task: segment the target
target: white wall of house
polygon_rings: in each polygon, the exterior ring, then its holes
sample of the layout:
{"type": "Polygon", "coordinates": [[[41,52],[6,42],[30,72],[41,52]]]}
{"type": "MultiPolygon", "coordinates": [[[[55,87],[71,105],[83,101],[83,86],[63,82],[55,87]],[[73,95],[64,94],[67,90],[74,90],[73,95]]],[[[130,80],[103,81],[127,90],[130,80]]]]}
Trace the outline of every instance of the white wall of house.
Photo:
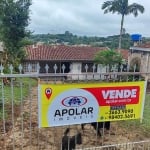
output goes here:
{"type": "Polygon", "coordinates": [[[80,62],[72,62],[70,68],[70,72],[68,73],[67,78],[73,80],[79,80],[77,79],[82,80],[84,79],[84,77],[81,73],[82,63],[80,62]]]}
{"type": "Polygon", "coordinates": [[[77,74],[75,73],[80,74],[81,74],[81,72],[82,64],[79,62],[73,62],[71,65],[71,71],[70,72],[74,74],[77,74]]]}
{"type": "Polygon", "coordinates": [[[98,79],[96,80],[100,79],[104,79],[105,78],[104,75],[101,75],[100,77],[100,73],[106,73],[106,67],[105,67],[101,65],[98,66],[94,73],[98,73],[99,74],[94,74],[93,76],[93,72],[87,72],[89,73],[84,72],[83,74],[82,69],[82,63],[80,62],[73,62],[71,65],[71,69],[67,76],[69,78],[67,79],[76,80],[84,80],[89,79],[87,80],[94,79],[98,79]]]}
{"type": "Polygon", "coordinates": [[[97,71],[97,73],[106,73],[106,66],[100,65],[102,64],[98,64],[97,71]]]}
{"type": "MultiPolygon", "coordinates": [[[[97,74],[98,72],[100,74],[108,72],[107,71],[106,66],[104,66],[100,64],[98,64],[97,70],[97,74]]],[[[96,77],[97,78],[105,79],[105,77],[106,76],[102,75],[101,76],[100,78],[98,74],[96,77]]]]}

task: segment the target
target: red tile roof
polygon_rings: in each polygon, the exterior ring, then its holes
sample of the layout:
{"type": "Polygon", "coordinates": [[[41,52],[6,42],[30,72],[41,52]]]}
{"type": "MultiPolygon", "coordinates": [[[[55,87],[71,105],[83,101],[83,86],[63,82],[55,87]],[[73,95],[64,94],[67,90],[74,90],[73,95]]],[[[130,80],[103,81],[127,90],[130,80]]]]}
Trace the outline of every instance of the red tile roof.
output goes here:
{"type": "Polygon", "coordinates": [[[141,44],[137,46],[134,47],[146,48],[150,48],[150,42],[146,42],[148,43],[141,44]]]}
{"type": "Polygon", "coordinates": [[[50,60],[54,61],[54,60],[58,61],[63,60],[85,60],[92,61],[96,53],[99,51],[109,49],[105,47],[99,47],[81,46],[75,46],[57,45],[38,45],[36,46],[30,46],[26,47],[26,50],[27,56],[25,60],[37,60],[35,61],[44,60],[50,60]]]}
{"type": "Polygon", "coordinates": [[[121,54],[124,59],[128,60],[129,50],[127,49],[120,49],[118,50],[117,48],[118,53],[120,51],[121,54]]]}
{"type": "MultiPolygon", "coordinates": [[[[82,46],[75,46],[57,45],[39,45],[33,46],[34,45],[26,47],[26,50],[27,56],[25,60],[31,60],[35,61],[44,60],[60,61],[67,60],[71,61],[76,60],[85,60],[92,61],[95,55],[98,51],[106,50],[109,48],[104,47],[100,47],[82,46]]],[[[124,49],[120,49],[120,53],[122,54],[123,58],[127,60],[128,58],[128,50],[124,49]]]]}

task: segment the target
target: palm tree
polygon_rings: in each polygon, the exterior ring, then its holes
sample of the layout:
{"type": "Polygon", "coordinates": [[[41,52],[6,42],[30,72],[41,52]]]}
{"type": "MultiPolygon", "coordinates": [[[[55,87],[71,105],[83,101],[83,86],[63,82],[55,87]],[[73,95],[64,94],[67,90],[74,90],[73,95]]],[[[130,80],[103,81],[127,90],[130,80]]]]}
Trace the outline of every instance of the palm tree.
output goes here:
{"type": "Polygon", "coordinates": [[[117,13],[121,15],[122,16],[121,21],[120,35],[119,40],[119,48],[118,46],[119,50],[121,47],[121,43],[122,37],[123,27],[124,19],[125,15],[133,14],[136,18],[138,16],[138,12],[143,13],[144,11],[144,7],[142,5],[135,3],[129,5],[128,0],[109,0],[111,1],[107,1],[102,4],[102,9],[104,10],[104,14],[108,13],[109,12],[113,13],[117,13]]]}

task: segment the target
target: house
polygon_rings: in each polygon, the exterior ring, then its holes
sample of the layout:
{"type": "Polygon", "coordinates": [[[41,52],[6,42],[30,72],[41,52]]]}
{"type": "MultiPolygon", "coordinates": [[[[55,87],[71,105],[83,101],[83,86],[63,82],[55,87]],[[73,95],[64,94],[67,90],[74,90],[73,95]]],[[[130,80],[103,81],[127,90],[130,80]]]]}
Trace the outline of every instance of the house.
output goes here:
{"type": "MultiPolygon", "coordinates": [[[[130,66],[136,65],[138,70],[136,70],[144,73],[150,72],[150,42],[144,43],[140,43],[142,42],[134,44],[132,47],[130,47],[128,60],[130,64],[130,66]]],[[[150,79],[150,77],[148,74],[148,79],[150,79]]]]}
{"type": "MultiPolygon", "coordinates": [[[[32,68],[32,72],[36,72],[37,70],[37,64],[39,64],[41,68],[40,71],[40,73],[46,73],[45,68],[46,63],[49,66],[48,73],[54,73],[54,71],[53,66],[56,64],[58,68],[57,67],[57,72],[61,73],[62,72],[61,68],[64,63],[65,67],[64,73],[69,73],[71,64],[74,69],[79,65],[81,66],[80,72],[84,72],[84,68],[83,68],[86,63],[89,66],[93,66],[94,62],[93,61],[95,54],[99,51],[109,49],[105,47],[99,47],[81,46],[75,46],[57,45],[34,45],[26,47],[26,53],[27,57],[24,60],[24,72],[27,72],[27,68],[28,64],[31,64],[32,68]]],[[[92,72],[91,68],[89,67],[88,70],[88,72],[92,72]]]]}
{"type": "MultiPolygon", "coordinates": [[[[94,57],[98,51],[107,50],[109,49],[105,47],[101,47],[81,46],[77,46],[59,45],[34,45],[26,47],[26,52],[27,56],[24,60],[23,66],[24,70],[24,73],[28,73],[28,67],[30,63],[30,72],[35,73],[37,73],[38,69],[38,64],[40,67],[39,73],[61,73],[76,74],[91,73],[95,72],[97,73],[102,72],[106,72],[106,68],[103,67],[101,71],[97,64],[96,66],[94,63],[94,57]]],[[[81,79],[84,76],[80,76],[81,79]]],[[[75,79],[77,76],[75,77],[74,75],[75,79]]]]}

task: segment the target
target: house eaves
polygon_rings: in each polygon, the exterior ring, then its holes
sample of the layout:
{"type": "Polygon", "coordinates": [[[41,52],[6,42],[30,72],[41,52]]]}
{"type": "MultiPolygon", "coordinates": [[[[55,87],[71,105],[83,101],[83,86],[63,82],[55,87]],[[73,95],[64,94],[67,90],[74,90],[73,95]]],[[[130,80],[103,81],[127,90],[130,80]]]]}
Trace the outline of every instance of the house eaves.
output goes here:
{"type": "Polygon", "coordinates": [[[130,47],[130,51],[131,50],[141,51],[150,52],[150,48],[146,48],[138,47],[130,47]]]}

